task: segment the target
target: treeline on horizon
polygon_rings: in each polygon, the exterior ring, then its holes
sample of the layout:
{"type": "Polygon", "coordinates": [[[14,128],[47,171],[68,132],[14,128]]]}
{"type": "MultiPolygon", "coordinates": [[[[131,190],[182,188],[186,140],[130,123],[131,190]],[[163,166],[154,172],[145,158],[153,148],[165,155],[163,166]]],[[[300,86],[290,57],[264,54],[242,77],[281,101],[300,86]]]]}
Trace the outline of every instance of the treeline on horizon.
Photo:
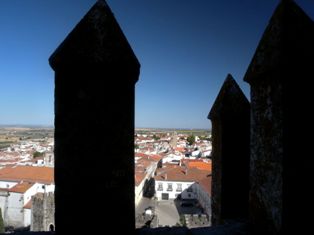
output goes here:
{"type": "Polygon", "coordinates": [[[135,132],[138,134],[156,133],[175,132],[178,134],[184,134],[201,136],[205,136],[211,134],[211,130],[209,129],[195,129],[177,128],[135,128],[135,132]]]}

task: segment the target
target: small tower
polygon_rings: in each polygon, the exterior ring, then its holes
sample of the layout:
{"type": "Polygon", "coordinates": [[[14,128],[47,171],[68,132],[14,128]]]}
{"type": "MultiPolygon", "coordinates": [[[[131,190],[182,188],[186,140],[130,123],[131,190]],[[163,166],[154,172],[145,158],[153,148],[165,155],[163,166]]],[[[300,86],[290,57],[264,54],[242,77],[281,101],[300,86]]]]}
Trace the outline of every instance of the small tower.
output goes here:
{"type": "Polygon", "coordinates": [[[212,224],[217,225],[235,219],[246,219],[248,215],[249,172],[249,147],[250,113],[250,105],[247,99],[236,82],[229,73],[210,111],[208,117],[212,122],[212,162],[213,166],[212,177],[212,224]]]}
{"type": "Polygon", "coordinates": [[[171,139],[169,145],[173,148],[177,147],[177,140],[178,136],[176,132],[173,132],[172,137],[171,135],[171,139]]]}

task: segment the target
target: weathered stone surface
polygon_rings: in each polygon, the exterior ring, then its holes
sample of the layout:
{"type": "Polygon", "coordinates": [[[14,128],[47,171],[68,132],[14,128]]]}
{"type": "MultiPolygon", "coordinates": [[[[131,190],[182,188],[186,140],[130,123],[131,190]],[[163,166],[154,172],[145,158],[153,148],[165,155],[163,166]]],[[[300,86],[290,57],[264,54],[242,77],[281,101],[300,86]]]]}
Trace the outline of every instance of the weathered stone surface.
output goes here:
{"type": "Polygon", "coordinates": [[[250,106],[248,101],[238,85],[229,73],[216,99],[208,117],[212,122],[212,143],[213,147],[212,158],[213,167],[212,180],[212,224],[217,225],[225,222],[231,219],[245,219],[248,215],[249,172],[249,154],[250,106]]]}
{"type": "Polygon", "coordinates": [[[105,1],[98,1],[53,54],[49,61],[55,72],[55,178],[56,188],[55,192],[56,208],[56,230],[58,234],[94,233],[99,232],[101,228],[119,228],[122,234],[131,234],[135,231],[134,184],[134,85],[138,78],[140,65],[105,1]]]}
{"type": "Polygon", "coordinates": [[[45,194],[38,194],[32,197],[32,215],[31,226],[30,230],[33,231],[50,231],[52,228],[54,232],[55,222],[55,206],[54,193],[47,193],[45,194]]]}
{"type": "Polygon", "coordinates": [[[301,234],[308,229],[308,225],[312,223],[307,216],[302,216],[305,208],[313,208],[313,194],[308,186],[312,184],[313,158],[309,158],[307,153],[312,151],[312,144],[306,137],[309,131],[313,129],[313,114],[308,110],[312,105],[312,86],[309,79],[313,78],[314,30],[314,23],[293,1],[282,1],[275,11],[266,29],[244,78],[251,86],[251,148],[250,171],[251,186],[250,195],[250,217],[253,234],[285,234],[289,232],[295,232],[301,234]]]}
{"type": "Polygon", "coordinates": [[[263,84],[262,86],[251,87],[251,107],[252,111],[251,126],[251,153],[250,160],[251,164],[250,169],[251,188],[250,197],[251,219],[254,224],[259,223],[265,228],[268,234],[272,234],[271,231],[280,231],[282,224],[282,194],[283,180],[282,176],[283,172],[283,134],[283,117],[282,102],[282,96],[283,94],[282,85],[275,81],[272,85],[263,84]]]}

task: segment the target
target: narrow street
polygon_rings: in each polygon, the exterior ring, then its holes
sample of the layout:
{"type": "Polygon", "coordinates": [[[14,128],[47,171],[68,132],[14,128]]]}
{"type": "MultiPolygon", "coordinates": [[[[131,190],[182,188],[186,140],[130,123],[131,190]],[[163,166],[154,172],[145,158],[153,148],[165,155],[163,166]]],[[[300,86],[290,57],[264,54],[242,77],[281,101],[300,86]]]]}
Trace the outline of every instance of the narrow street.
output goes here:
{"type": "Polygon", "coordinates": [[[197,206],[182,207],[181,204],[182,201],[167,200],[161,201],[156,201],[153,199],[143,197],[138,205],[136,209],[136,226],[137,228],[145,226],[156,227],[170,226],[175,226],[180,224],[180,215],[184,215],[186,219],[187,226],[189,227],[210,226],[210,222],[205,214],[201,215],[203,210],[197,206]],[[148,214],[145,215],[145,209],[151,208],[155,216],[151,216],[148,214]]]}
{"type": "Polygon", "coordinates": [[[180,217],[178,213],[178,211],[173,200],[168,200],[166,201],[158,201],[156,204],[156,213],[158,222],[158,226],[175,226],[178,222],[179,224],[180,217]]]}

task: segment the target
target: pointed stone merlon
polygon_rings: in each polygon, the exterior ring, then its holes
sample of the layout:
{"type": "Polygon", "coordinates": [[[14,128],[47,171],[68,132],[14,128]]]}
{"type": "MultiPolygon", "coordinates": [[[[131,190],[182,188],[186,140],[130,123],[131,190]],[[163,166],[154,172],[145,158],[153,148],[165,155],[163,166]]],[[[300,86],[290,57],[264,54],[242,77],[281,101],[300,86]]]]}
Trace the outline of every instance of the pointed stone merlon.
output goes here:
{"type": "Polygon", "coordinates": [[[285,234],[298,230],[297,234],[305,234],[302,229],[306,230],[311,229],[312,222],[307,216],[303,216],[305,208],[313,208],[313,193],[308,185],[312,185],[313,159],[307,157],[307,152],[311,152],[313,144],[306,137],[309,130],[313,130],[313,115],[309,114],[309,107],[313,107],[313,88],[312,84],[314,63],[313,57],[314,53],[314,26],[313,22],[294,1],[282,1],[276,8],[262,37],[246,73],[244,78],[251,86],[251,136],[250,177],[251,182],[250,199],[250,221],[253,234],[285,234]]]}
{"type": "Polygon", "coordinates": [[[212,223],[215,225],[221,224],[229,220],[238,219],[246,219],[248,215],[249,172],[249,153],[250,105],[247,99],[234,79],[229,73],[218,95],[208,116],[212,123],[212,137],[213,143],[212,161],[213,165],[212,184],[212,223]]]}
{"type": "Polygon", "coordinates": [[[56,71],[71,67],[83,69],[85,67],[101,68],[103,70],[116,70],[117,74],[121,69],[126,70],[127,69],[134,73],[133,78],[137,81],[139,74],[140,65],[134,53],[107,3],[103,0],[99,0],[75,27],[50,57],[49,62],[52,68],[56,71]]]}
{"type": "Polygon", "coordinates": [[[135,229],[134,182],[134,87],[139,75],[140,65],[122,31],[105,1],[98,1],[75,27],[51,56],[49,60],[51,66],[55,72],[55,136],[56,228],[58,234],[78,234],[82,232],[86,234],[95,234],[104,229],[112,228],[117,229],[124,234],[132,234],[135,229]]]}
{"type": "MultiPolygon", "coordinates": [[[[312,52],[313,48],[313,34],[314,26],[313,22],[293,0],[282,0],[276,9],[270,20],[268,25],[265,30],[249,66],[244,77],[244,81],[246,81],[250,84],[261,78],[266,81],[268,73],[275,73],[284,71],[288,74],[291,69],[297,70],[298,66],[305,67],[310,65],[313,60],[313,56],[312,52]]],[[[270,79],[287,79],[283,76],[278,76],[270,79]]]]}

